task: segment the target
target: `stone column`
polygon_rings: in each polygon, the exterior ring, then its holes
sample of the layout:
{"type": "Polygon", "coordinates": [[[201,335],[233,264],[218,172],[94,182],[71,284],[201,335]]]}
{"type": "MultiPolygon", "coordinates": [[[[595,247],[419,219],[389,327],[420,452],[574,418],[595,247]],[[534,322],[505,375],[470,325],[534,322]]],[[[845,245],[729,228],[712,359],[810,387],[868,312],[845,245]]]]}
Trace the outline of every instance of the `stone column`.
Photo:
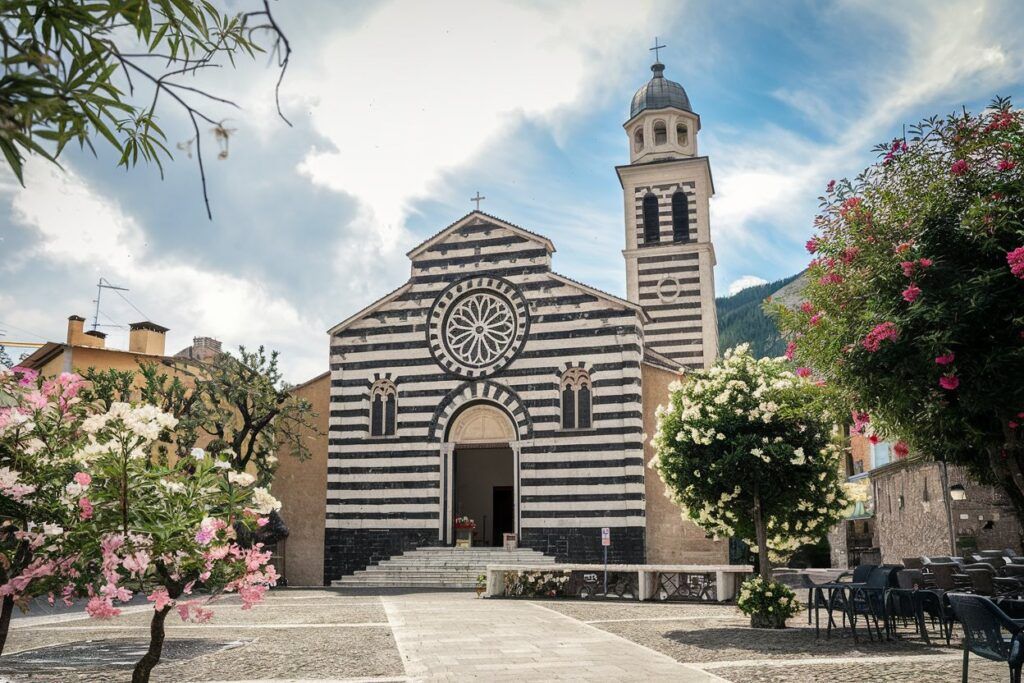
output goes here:
{"type": "Polygon", "coordinates": [[[443,442],[440,446],[439,480],[440,496],[439,539],[443,544],[451,541],[453,537],[453,461],[455,444],[450,442],[443,442]]]}

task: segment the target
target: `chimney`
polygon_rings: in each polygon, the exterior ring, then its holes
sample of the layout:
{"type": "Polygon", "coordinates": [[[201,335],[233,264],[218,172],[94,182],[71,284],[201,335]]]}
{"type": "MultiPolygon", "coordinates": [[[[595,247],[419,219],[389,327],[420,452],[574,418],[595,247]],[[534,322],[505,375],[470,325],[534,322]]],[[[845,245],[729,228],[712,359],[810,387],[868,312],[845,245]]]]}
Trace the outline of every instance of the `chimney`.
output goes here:
{"type": "Polygon", "coordinates": [[[93,330],[88,331],[84,331],[84,325],[85,319],[77,315],[73,315],[68,317],[67,338],[66,343],[70,346],[83,346],[95,348],[104,348],[105,344],[105,333],[93,330]]]}
{"type": "Polygon", "coordinates": [[[142,354],[163,356],[165,352],[165,335],[169,328],[164,327],[148,321],[144,321],[130,324],[129,343],[129,351],[142,354]]]}
{"type": "Polygon", "coordinates": [[[79,345],[102,349],[105,347],[105,342],[106,334],[97,330],[88,330],[80,337],[79,345]]]}
{"type": "Polygon", "coordinates": [[[84,332],[84,325],[85,319],[77,315],[71,315],[68,319],[66,344],[71,345],[77,345],[81,343],[81,338],[84,332]]]}

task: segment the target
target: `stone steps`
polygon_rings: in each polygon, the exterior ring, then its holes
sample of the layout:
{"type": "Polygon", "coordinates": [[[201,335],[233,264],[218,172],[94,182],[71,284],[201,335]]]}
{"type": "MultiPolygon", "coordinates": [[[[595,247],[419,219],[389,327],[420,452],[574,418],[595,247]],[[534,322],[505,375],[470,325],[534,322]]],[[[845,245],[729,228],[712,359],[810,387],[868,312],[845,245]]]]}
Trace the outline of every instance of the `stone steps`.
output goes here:
{"type": "Polygon", "coordinates": [[[534,565],[553,564],[555,559],[532,549],[519,549],[508,551],[501,548],[482,548],[464,549],[428,547],[417,549],[388,559],[332,582],[333,586],[382,588],[398,587],[473,588],[476,584],[477,577],[485,572],[487,564],[515,564],[534,565]]]}

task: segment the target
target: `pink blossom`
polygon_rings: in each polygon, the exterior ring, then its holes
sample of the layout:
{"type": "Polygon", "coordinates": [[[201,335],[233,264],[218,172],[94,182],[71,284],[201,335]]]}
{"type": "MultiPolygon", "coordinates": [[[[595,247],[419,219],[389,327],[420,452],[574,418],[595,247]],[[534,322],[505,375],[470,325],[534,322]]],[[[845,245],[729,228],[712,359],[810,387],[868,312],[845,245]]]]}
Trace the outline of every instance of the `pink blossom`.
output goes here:
{"type": "Polygon", "coordinates": [[[269,522],[269,518],[265,517],[259,517],[256,521],[257,525],[260,527],[266,526],[269,522]]]}
{"type": "Polygon", "coordinates": [[[855,246],[845,248],[842,257],[843,263],[849,264],[853,262],[860,253],[860,248],[855,246]]]}
{"type": "Polygon", "coordinates": [[[803,301],[799,309],[804,313],[809,314],[813,313],[814,309],[813,305],[808,301],[803,301]]]}
{"type": "Polygon", "coordinates": [[[800,367],[795,370],[796,375],[803,378],[809,377],[812,373],[811,369],[806,367],[800,367]]]}
{"type": "Polygon", "coordinates": [[[77,472],[73,478],[75,482],[84,487],[90,486],[92,480],[90,475],[85,472],[77,472]]]}
{"type": "Polygon", "coordinates": [[[917,263],[920,267],[925,268],[931,267],[933,264],[933,260],[929,258],[920,258],[917,263]]]}
{"type": "Polygon", "coordinates": [[[869,414],[865,412],[851,411],[851,416],[854,423],[852,428],[853,432],[858,434],[862,433],[864,429],[870,422],[870,418],[869,414]]]}
{"type": "Polygon", "coordinates": [[[839,284],[843,282],[842,276],[837,273],[829,273],[819,279],[819,285],[839,284]]]}
{"type": "Polygon", "coordinates": [[[80,511],[79,518],[84,521],[93,517],[93,506],[87,497],[83,497],[79,499],[78,504],[80,511]]]}
{"type": "Polygon", "coordinates": [[[904,261],[900,264],[904,275],[909,278],[913,277],[915,265],[916,265],[914,261],[904,261]]]}
{"type": "Polygon", "coordinates": [[[910,240],[899,244],[894,249],[894,251],[897,255],[902,254],[911,249],[913,244],[910,240]]]}
{"type": "Polygon", "coordinates": [[[1024,279],[1024,246],[1015,249],[1007,253],[1006,258],[1008,264],[1009,264],[1011,272],[1016,278],[1024,279]]]}
{"type": "Polygon", "coordinates": [[[940,377],[939,382],[940,386],[944,389],[952,391],[958,388],[960,381],[956,375],[944,375],[940,377]]]}
{"type": "Polygon", "coordinates": [[[157,611],[161,611],[168,606],[173,606],[173,601],[170,597],[166,587],[158,587],[147,596],[147,601],[154,602],[154,609],[157,611]]]}
{"type": "Polygon", "coordinates": [[[149,567],[151,559],[149,553],[144,550],[138,550],[135,552],[127,555],[122,561],[122,566],[131,574],[141,577],[149,567]]]}
{"type": "Polygon", "coordinates": [[[113,606],[111,597],[107,597],[93,596],[87,604],[86,610],[90,617],[101,619],[111,618],[121,614],[121,610],[113,606]]]}
{"type": "Polygon", "coordinates": [[[861,342],[863,348],[871,352],[876,352],[880,349],[882,341],[898,339],[899,334],[898,329],[894,323],[890,322],[883,322],[870,331],[861,342]]]}
{"type": "Polygon", "coordinates": [[[952,352],[948,352],[935,358],[935,363],[944,366],[948,365],[954,362],[955,358],[955,354],[952,352]]]}
{"type": "Polygon", "coordinates": [[[805,247],[808,252],[812,254],[816,253],[818,251],[819,245],[817,238],[811,238],[805,243],[805,247]]]}
{"type": "Polygon", "coordinates": [[[1016,165],[1014,161],[1008,159],[1004,159],[999,162],[998,167],[998,171],[1009,171],[1013,169],[1016,165]]]}
{"type": "Polygon", "coordinates": [[[893,451],[897,458],[902,458],[906,457],[909,453],[909,448],[907,444],[902,441],[898,441],[893,447],[893,451]]]}
{"type": "Polygon", "coordinates": [[[48,400],[46,396],[39,391],[32,391],[24,396],[25,402],[35,409],[42,410],[47,406],[48,400]]]}
{"type": "Polygon", "coordinates": [[[912,283],[902,292],[903,299],[909,303],[912,303],[917,300],[921,293],[921,289],[916,284],[912,283]]]}
{"type": "Polygon", "coordinates": [[[879,436],[875,434],[871,434],[868,438],[869,442],[872,444],[877,444],[881,441],[880,440],[879,436]]]}
{"type": "Polygon", "coordinates": [[[823,312],[818,312],[811,317],[808,322],[810,326],[818,325],[823,316],[823,312]]]}
{"type": "Polygon", "coordinates": [[[1019,425],[1019,423],[1015,421],[1011,420],[1007,422],[1008,427],[1011,429],[1016,429],[1019,425]]]}
{"type": "Polygon", "coordinates": [[[787,345],[785,353],[785,357],[790,360],[792,360],[794,356],[796,348],[796,342],[790,341],[787,345]]]}
{"type": "Polygon", "coordinates": [[[835,188],[836,182],[834,179],[829,181],[826,187],[826,192],[828,193],[832,193],[835,188]]]}
{"type": "Polygon", "coordinates": [[[959,159],[955,161],[950,168],[950,173],[955,176],[961,175],[967,172],[968,168],[968,164],[966,160],[959,159]]]}
{"type": "Polygon", "coordinates": [[[37,371],[20,366],[11,367],[11,371],[19,376],[19,385],[25,387],[34,385],[39,375],[37,371]]]}

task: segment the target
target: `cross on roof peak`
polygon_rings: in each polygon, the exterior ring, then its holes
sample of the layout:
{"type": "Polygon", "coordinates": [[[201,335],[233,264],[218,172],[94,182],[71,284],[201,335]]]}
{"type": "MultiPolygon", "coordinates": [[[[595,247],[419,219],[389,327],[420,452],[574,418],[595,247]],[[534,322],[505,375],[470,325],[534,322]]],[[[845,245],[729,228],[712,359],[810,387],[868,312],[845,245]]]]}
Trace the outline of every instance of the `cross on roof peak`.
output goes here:
{"type": "Polygon", "coordinates": [[[486,199],[486,197],[480,195],[478,190],[475,197],[470,198],[470,201],[476,203],[476,211],[480,211],[480,202],[486,199]]]}
{"type": "Polygon", "coordinates": [[[659,44],[657,35],[654,40],[654,46],[648,50],[650,51],[654,51],[656,56],[656,62],[660,62],[659,50],[663,49],[668,46],[661,44],[659,44]]]}

